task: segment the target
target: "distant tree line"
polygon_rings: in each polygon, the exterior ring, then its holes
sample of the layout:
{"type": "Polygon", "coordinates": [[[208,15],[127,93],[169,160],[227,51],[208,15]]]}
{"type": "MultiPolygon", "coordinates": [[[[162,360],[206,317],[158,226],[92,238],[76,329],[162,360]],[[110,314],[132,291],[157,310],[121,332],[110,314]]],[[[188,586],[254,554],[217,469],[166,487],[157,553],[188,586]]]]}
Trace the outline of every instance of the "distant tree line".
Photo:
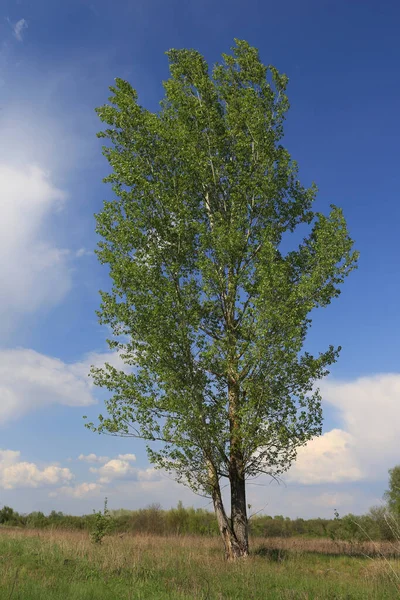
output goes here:
{"type": "MultiPolygon", "coordinates": [[[[292,519],[282,516],[256,515],[250,519],[250,535],[257,537],[293,537],[326,538],[357,541],[376,540],[392,540],[397,538],[397,520],[389,516],[385,507],[375,507],[367,515],[357,516],[350,514],[340,518],[325,519],[321,518],[309,519],[296,518],[292,519]]],[[[217,536],[219,533],[213,512],[202,509],[188,508],[179,503],[177,507],[169,510],[163,510],[157,503],[140,510],[110,510],[113,533],[145,534],[166,536],[171,535],[192,535],[217,536]]],[[[44,529],[61,529],[90,531],[94,528],[95,515],[74,516],[54,511],[47,515],[42,512],[33,512],[29,514],[21,514],[5,505],[0,511],[0,527],[20,527],[44,529]]]]}
{"type": "MultiPolygon", "coordinates": [[[[333,519],[316,518],[312,519],[297,518],[293,519],[279,515],[273,516],[256,514],[250,517],[249,523],[250,535],[257,537],[294,537],[327,538],[335,540],[346,540],[355,542],[389,540],[400,540],[400,464],[389,470],[389,484],[384,496],[386,503],[372,508],[366,515],[358,516],[351,514],[341,517],[335,508],[333,519]]],[[[220,534],[213,512],[201,508],[185,507],[180,501],[176,508],[165,510],[158,504],[152,504],[143,509],[133,510],[120,509],[108,511],[106,502],[105,507],[110,518],[110,532],[117,534],[179,535],[193,535],[216,536],[220,534]]],[[[47,515],[40,511],[27,514],[21,514],[5,505],[0,511],[0,527],[20,527],[44,529],[48,528],[89,531],[93,532],[99,513],[80,516],[67,515],[61,512],[52,511],[47,515]]]]}

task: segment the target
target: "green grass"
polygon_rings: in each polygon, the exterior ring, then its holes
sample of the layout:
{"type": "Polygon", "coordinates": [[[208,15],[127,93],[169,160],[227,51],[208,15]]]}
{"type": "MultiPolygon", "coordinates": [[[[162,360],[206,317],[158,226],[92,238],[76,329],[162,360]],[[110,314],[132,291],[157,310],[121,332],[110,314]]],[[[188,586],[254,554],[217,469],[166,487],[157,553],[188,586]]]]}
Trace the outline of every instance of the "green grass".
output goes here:
{"type": "Polygon", "coordinates": [[[193,537],[114,536],[107,538],[101,546],[92,545],[86,534],[71,532],[49,532],[0,530],[0,599],[15,600],[87,600],[91,599],[148,600],[312,600],[322,599],[337,600],[380,600],[400,598],[400,561],[396,559],[377,558],[371,559],[361,555],[366,550],[361,547],[355,556],[339,554],[348,547],[325,541],[284,540],[254,541],[254,554],[248,560],[233,564],[224,562],[220,540],[216,539],[193,537]]]}

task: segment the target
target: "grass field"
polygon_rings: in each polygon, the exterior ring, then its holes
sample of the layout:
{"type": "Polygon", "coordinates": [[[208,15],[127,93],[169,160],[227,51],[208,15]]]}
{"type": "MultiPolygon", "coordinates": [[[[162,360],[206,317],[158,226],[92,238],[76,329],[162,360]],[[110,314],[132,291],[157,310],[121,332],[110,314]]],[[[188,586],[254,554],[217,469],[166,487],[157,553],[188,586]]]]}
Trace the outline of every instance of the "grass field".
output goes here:
{"type": "Polygon", "coordinates": [[[187,599],[210,600],[315,600],[320,599],[339,600],[400,599],[400,559],[392,557],[398,549],[389,543],[356,545],[328,540],[277,539],[252,540],[253,554],[244,561],[229,565],[224,561],[220,539],[197,537],[113,536],[105,539],[101,546],[92,545],[87,534],[76,532],[0,529],[0,598],[10,600],[87,600],[91,599],[140,600],[179,600],[187,599]]]}

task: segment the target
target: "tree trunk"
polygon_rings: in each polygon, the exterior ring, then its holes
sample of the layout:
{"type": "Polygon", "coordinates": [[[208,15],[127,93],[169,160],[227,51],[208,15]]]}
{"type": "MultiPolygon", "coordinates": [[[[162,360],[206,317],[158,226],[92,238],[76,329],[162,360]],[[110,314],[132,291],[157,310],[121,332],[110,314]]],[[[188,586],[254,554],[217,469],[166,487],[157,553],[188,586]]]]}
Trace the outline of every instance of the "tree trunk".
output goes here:
{"type": "Polygon", "coordinates": [[[219,530],[224,544],[225,552],[225,556],[228,561],[232,561],[243,556],[242,550],[234,532],[232,524],[232,520],[229,520],[226,514],[223,503],[218,477],[213,466],[210,461],[209,466],[209,479],[214,509],[217,519],[219,530]]]}
{"type": "Polygon", "coordinates": [[[240,553],[241,558],[249,555],[248,526],[244,465],[240,425],[239,408],[240,391],[239,386],[236,382],[231,380],[228,385],[230,430],[231,435],[230,458],[229,475],[231,495],[231,520],[233,533],[239,545],[240,553]]]}
{"type": "Polygon", "coordinates": [[[247,507],[246,502],[245,475],[245,467],[243,453],[243,445],[241,423],[241,398],[240,379],[238,370],[239,362],[237,343],[237,324],[235,320],[235,312],[237,289],[237,285],[235,277],[235,269],[230,265],[228,272],[228,285],[226,319],[226,328],[228,335],[228,409],[230,432],[229,474],[231,497],[231,531],[236,543],[236,551],[235,558],[248,556],[249,552],[247,507]]]}
{"type": "Polygon", "coordinates": [[[245,479],[242,473],[238,472],[237,468],[232,468],[230,474],[231,500],[231,519],[233,532],[240,548],[240,556],[244,557],[249,555],[248,526],[247,509],[246,498],[245,479]]]}
{"type": "Polygon", "coordinates": [[[213,493],[213,500],[214,508],[218,523],[220,533],[224,544],[225,552],[225,556],[228,561],[232,561],[242,556],[240,544],[238,542],[234,533],[230,522],[225,512],[221,496],[219,492],[215,490],[213,493]]]}

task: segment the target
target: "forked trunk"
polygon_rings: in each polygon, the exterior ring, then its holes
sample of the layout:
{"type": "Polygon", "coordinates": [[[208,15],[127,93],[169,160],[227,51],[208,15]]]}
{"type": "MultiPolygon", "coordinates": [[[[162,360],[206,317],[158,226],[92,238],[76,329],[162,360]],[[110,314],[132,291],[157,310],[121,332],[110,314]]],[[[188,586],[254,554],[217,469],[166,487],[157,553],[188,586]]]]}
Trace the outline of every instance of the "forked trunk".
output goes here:
{"type": "Polygon", "coordinates": [[[248,553],[248,545],[245,553],[243,550],[243,545],[238,540],[235,533],[232,520],[227,517],[223,503],[221,491],[218,478],[213,467],[210,462],[209,469],[209,477],[214,510],[216,515],[219,529],[224,544],[225,552],[225,557],[229,562],[247,555],[248,553]]]}
{"type": "Polygon", "coordinates": [[[234,533],[230,522],[225,512],[220,492],[220,490],[213,490],[213,500],[214,508],[217,519],[219,530],[224,544],[225,552],[225,556],[228,561],[231,561],[242,556],[240,544],[238,542],[234,533]]]}

